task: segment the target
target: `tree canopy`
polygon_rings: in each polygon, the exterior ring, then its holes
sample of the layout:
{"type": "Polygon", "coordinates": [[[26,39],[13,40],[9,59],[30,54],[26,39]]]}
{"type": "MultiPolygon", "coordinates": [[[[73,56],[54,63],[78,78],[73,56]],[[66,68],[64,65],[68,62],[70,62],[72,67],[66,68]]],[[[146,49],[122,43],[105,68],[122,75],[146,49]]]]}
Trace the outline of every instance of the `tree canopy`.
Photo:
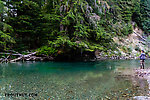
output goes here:
{"type": "Polygon", "coordinates": [[[18,51],[29,50],[38,50],[42,54],[57,56],[58,55],[71,54],[75,55],[77,54],[81,54],[82,52],[100,50],[104,51],[116,49],[112,39],[115,36],[121,36],[119,37],[125,36],[133,32],[132,25],[132,21],[136,22],[138,26],[142,28],[146,33],[149,33],[150,19],[149,13],[150,7],[149,0],[92,0],[33,0],[4,0],[0,2],[0,12],[1,16],[0,29],[0,46],[2,50],[6,49],[14,49],[18,51]]]}

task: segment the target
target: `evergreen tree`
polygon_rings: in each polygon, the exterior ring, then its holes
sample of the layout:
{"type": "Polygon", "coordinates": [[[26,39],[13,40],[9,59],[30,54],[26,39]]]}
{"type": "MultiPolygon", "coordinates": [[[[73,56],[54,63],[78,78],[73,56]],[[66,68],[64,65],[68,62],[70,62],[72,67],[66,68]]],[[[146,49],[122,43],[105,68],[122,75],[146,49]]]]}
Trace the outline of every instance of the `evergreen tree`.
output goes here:
{"type": "Polygon", "coordinates": [[[106,51],[110,49],[114,48],[112,44],[113,44],[112,37],[117,36],[124,36],[132,33],[132,26],[131,21],[137,21],[138,25],[142,27],[145,32],[149,32],[149,1],[147,0],[132,0],[93,0],[95,1],[87,0],[18,0],[2,0],[6,2],[7,10],[4,10],[4,5],[1,3],[3,6],[1,6],[1,33],[5,34],[6,36],[10,36],[10,39],[6,39],[5,35],[1,35],[1,44],[4,43],[6,48],[7,46],[6,40],[12,40],[11,37],[15,38],[16,44],[13,48],[19,50],[35,49],[39,48],[40,52],[45,52],[47,56],[48,54],[52,54],[56,55],[62,53],[62,54],[74,52],[79,53],[89,51],[102,50],[106,51]]]}
{"type": "Polygon", "coordinates": [[[10,33],[14,31],[13,30],[11,26],[7,24],[6,25],[6,21],[7,17],[8,17],[6,11],[7,13],[7,10],[5,6],[4,7],[4,2],[0,0],[0,16],[1,14],[0,19],[0,50],[5,50],[11,48],[12,48],[12,44],[15,43],[14,39],[12,38],[10,33]]]}
{"type": "Polygon", "coordinates": [[[141,25],[144,31],[148,33],[150,33],[150,0],[141,0],[141,22],[140,20],[141,24],[141,25]]]}
{"type": "Polygon", "coordinates": [[[17,44],[15,48],[22,49],[20,50],[27,49],[34,49],[42,45],[43,41],[42,41],[44,34],[45,33],[42,33],[41,27],[42,19],[41,10],[38,4],[34,2],[26,0],[24,0],[19,2],[17,1],[13,1],[9,2],[12,3],[14,7],[9,10],[14,9],[14,11],[13,12],[9,12],[9,16],[10,16],[9,20],[9,24],[14,28],[14,36],[16,39],[17,44]]]}

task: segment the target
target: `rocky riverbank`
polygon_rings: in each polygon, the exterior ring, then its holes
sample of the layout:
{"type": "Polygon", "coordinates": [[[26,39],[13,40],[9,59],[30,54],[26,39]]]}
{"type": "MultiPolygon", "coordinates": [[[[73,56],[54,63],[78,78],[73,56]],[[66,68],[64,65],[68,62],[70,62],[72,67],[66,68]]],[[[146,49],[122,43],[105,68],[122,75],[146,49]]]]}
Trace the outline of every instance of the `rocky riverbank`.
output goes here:
{"type": "MultiPolygon", "coordinates": [[[[138,56],[128,55],[123,56],[125,55],[110,54],[112,53],[108,54],[104,54],[104,52],[100,52],[94,51],[96,52],[89,52],[83,53],[81,56],[80,54],[72,55],[69,54],[59,55],[55,57],[53,56],[49,56],[42,54],[39,55],[38,52],[30,52],[26,54],[14,53],[16,54],[11,53],[3,52],[5,53],[0,53],[3,56],[0,56],[0,62],[9,62],[24,61],[94,61],[107,60],[111,59],[109,60],[125,60],[134,59],[138,59],[139,54],[138,56]]],[[[149,59],[150,57],[149,55],[147,55],[147,59],[149,59]]]]}
{"type": "Polygon", "coordinates": [[[145,79],[147,81],[148,85],[148,91],[149,89],[147,96],[135,96],[134,98],[138,100],[150,100],[150,68],[146,68],[148,69],[135,69],[134,72],[135,72],[135,76],[136,76],[140,79],[145,79]]]}
{"type": "MultiPolygon", "coordinates": [[[[133,97],[129,99],[133,100],[131,99],[138,100],[150,100],[150,68],[145,68],[147,69],[116,69],[116,71],[118,74],[119,72],[118,77],[126,78],[130,78],[131,79],[134,86],[137,87],[137,86],[140,87],[140,88],[143,92],[138,95],[136,95],[133,97]]],[[[137,92],[139,91],[138,89],[137,92]]]]}

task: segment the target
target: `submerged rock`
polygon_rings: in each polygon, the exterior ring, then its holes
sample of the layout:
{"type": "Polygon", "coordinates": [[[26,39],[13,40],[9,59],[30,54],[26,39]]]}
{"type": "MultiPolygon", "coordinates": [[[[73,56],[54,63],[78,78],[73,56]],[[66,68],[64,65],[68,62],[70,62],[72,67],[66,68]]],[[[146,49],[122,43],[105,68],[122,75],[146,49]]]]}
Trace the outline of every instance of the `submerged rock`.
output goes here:
{"type": "Polygon", "coordinates": [[[150,100],[150,97],[146,96],[136,96],[134,97],[133,98],[133,99],[140,100],[150,100]]]}

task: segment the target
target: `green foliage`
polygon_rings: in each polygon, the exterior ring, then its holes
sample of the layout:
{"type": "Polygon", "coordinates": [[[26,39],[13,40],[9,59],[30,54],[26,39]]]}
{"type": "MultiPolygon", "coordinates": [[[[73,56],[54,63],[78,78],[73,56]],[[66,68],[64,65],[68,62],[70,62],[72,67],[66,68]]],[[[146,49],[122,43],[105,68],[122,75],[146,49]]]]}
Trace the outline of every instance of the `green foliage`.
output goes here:
{"type": "Polygon", "coordinates": [[[143,30],[147,31],[145,32],[150,32],[150,0],[141,0],[141,20],[142,24],[141,22],[143,30]]]}
{"type": "Polygon", "coordinates": [[[139,46],[136,46],[135,49],[136,51],[140,51],[140,50],[139,46]]]}
{"type": "Polygon", "coordinates": [[[43,54],[49,56],[49,55],[53,55],[57,53],[57,50],[54,48],[46,46],[44,46],[42,47],[38,49],[37,48],[38,54],[43,54]]]}
{"type": "Polygon", "coordinates": [[[67,1],[59,2],[56,1],[52,7],[53,7],[51,11],[50,13],[49,10],[48,8],[47,10],[47,6],[49,6],[51,1],[44,6],[46,7],[42,7],[45,9],[45,12],[49,12],[50,14],[48,14],[44,17],[51,22],[51,27],[47,27],[49,28],[47,29],[51,31],[49,35],[49,44],[58,50],[63,49],[64,53],[66,50],[66,52],[73,49],[76,50],[81,49],[89,51],[93,51],[99,48],[101,48],[104,42],[109,43],[111,39],[111,38],[110,34],[105,31],[103,27],[96,27],[98,28],[93,27],[93,22],[91,23],[89,17],[85,17],[88,16],[92,16],[92,12],[89,11],[89,9],[86,9],[89,7],[87,2],[84,0],[76,0],[78,1],[73,0],[74,2],[69,1],[65,0],[67,1]],[[92,45],[89,44],[89,42],[84,42],[88,40],[91,40],[91,42],[93,41],[92,45]],[[99,45],[99,46],[93,46],[95,45],[99,45]],[[98,42],[102,42],[99,44],[98,43],[98,42]],[[88,14],[85,12],[89,12],[88,14]],[[89,24],[90,22],[91,24],[89,24]]]}
{"type": "Polygon", "coordinates": [[[137,11],[138,0],[127,1],[125,0],[113,0],[110,2],[108,3],[112,5],[111,7],[110,16],[112,16],[112,20],[113,19],[111,23],[112,28],[109,28],[112,30],[120,36],[128,35],[128,34],[132,33],[132,24],[131,26],[132,17],[133,13],[137,11]]]}
{"type": "Polygon", "coordinates": [[[140,53],[138,53],[137,52],[136,57],[139,57],[140,55],[140,53]]]}
{"type": "Polygon", "coordinates": [[[2,14],[4,10],[4,6],[3,1],[0,0],[0,13],[2,14]]]}
{"type": "Polygon", "coordinates": [[[138,5],[139,9],[138,7],[137,10],[138,12],[134,14],[133,18],[134,17],[136,17],[132,19],[136,22],[137,22],[137,23],[145,32],[150,33],[150,0],[140,0],[140,8],[138,5]]]}
{"type": "Polygon", "coordinates": [[[150,56],[150,51],[148,54],[149,58],[150,56]]]}
{"type": "Polygon", "coordinates": [[[126,52],[128,51],[127,48],[127,47],[123,46],[122,49],[125,53],[126,52]]]}
{"type": "MultiPolygon", "coordinates": [[[[115,50],[117,46],[113,42],[112,38],[115,36],[122,37],[132,33],[133,29],[132,28],[132,20],[137,22],[146,32],[149,32],[149,5],[148,7],[149,1],[147,0],[116,0],[97,0],[93,1],[89,0],[33,0],[23,0],[19,1],[15,0],[3,0],[7,2],[6,3],[7,9],[3,9],[5,8],[2,1],[0,1],[0,5],[1,23],[0,21],[1,34],[0,39],[1,47],[6,48],[13,44],[13,48],[19,51],[30,49],[37,49],[39,52],[39,54],[51,55],[55,55],[60,54],[57,52],[66,53],[71,53],[74,51],[80,53],[83,51],[90,51],[92,52],[96,50],[104,51],[115,50]],[[2,19],[6,20],[4,23],[2,19]],[[15,46],[13,43],[16,41],[15,46]]],[[[122,49],[127,52],[128,48],[123,47],[122,49]]]]}
{"type": "Polygon", "coordinates": [[[1,50],[7,50],[5,49],[10,48],[11,44],[15,43],[14,39],[8,34],[10,33],[5,33],[0,30],[0,46],[1,50]]]}
{"type": "Polygon", "coordinates": [[[71,41],[70,39],[69,41],[69,37],[65,37],[64,35],[64,37],[58,36],[57,40],[51,41],[49,41],[49,45],[51,45],[57,48],[61,48],[66,46],[71,47],[78,45],[76,43],[71,41]]]}
{"type": "Polygon", "coordinates": [[[10,16],[8,23],[9,24],[13,27],[14,31],[12,33],[14,36],[16,40],[17,45],[15,45],[15,48],[20,48],[20,50],[29,49],[31,49],[39,47],[42,45],[43,45],[44,39],[43,37],[45,37],[45,33],[42,33],[41,27],[42,21],[42,17],[39,5],[36,3],[31,1],[25,0],[22,2],[17,2],[13,3],[13,8],[16,9],[17,9],[17,16],[11,14],[11,11],[10,14],[9,12],[10,16]]]}
{"type": "Polygon", "coordinates": [[[6,15],[3,14],[6,14],[6,10],[7,12],[5,5],[4,7],[4,2],[0,0],[0,16],[1,14],[0,19],[0,50],[4,50],[8,49],[12,47],[12,44],[16,43],[15,42],[13,38],[12,38],[10,33],[13,32],[13,29],[10,25],[6,24],[5,19],[6,21],[6,15]]]}

